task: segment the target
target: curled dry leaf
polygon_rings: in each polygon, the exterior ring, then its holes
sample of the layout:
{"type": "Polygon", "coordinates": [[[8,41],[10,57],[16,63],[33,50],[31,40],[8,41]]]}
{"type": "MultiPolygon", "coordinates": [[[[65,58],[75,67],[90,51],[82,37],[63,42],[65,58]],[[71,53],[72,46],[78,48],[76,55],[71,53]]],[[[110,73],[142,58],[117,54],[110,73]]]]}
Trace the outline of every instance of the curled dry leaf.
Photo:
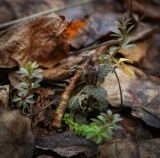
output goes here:
{"type": "Polygon", "coordinates": [[[15,25],[0,33],[0,56],[3,60],[0,61],[0,67],[6,68],[10,68],[19,65],[17,64],[22,65],[28,61],[37,61],[37,63],[41,66],[45,67],[50,68],[57,64],[59,61],[67,56],[69,50],[69,46],[64,35],[64,30],[65,30],[67,26],[67,22],[63,19],[55,14],[50,14],[49,16],[45,17],[41,17],[34,19],[26,21],[26,22],[15,25]]]}
{"type": "MultiPolygon", "coordinates": [[[[146,75],[145,73],[138,69],[132,67],[135,73],[135,78],[133,79],[129,79],[120,69],[116,69],[116,71],[120,81],[122,91],[123,105],[123,106],[130,107],[132,110],[132,115],[133,115],[140,118],[146,122],[148,124],[155,127],[160,128],[160,122],[159,113],[156,113],[149,110],[147,112],[145,108],[146,108],[153,105],[153,101],[158,95],[159,97],[160,87],[160,79],[150,75],[146,75]]],[[[102,87],[106,89],[107,91],[107,99],[110,104],[115,107],[119,107],[121,104],[121,100],[119,87],[115,74],[111,73],[105,78],[104,84],[103,82],[102,87]]],[[[154,109],[159,109],[159,104],[156,103],[154,106],[154,109]]]]}

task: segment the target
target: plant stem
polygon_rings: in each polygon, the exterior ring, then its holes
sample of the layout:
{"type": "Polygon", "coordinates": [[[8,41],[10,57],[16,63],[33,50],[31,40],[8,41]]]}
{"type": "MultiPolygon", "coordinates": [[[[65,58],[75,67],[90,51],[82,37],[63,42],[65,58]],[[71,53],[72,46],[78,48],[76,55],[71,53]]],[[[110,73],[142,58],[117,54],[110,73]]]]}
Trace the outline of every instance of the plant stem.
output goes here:
{"type": "Polygon", "coordinates": [[[123,99],[122,90],[119,78],[116,71],[115,72],[115,67],[114,69],[114,73],[117,79],[119,87],[120,94],[120,98],[121,106],[123,105],[123,99]]]}

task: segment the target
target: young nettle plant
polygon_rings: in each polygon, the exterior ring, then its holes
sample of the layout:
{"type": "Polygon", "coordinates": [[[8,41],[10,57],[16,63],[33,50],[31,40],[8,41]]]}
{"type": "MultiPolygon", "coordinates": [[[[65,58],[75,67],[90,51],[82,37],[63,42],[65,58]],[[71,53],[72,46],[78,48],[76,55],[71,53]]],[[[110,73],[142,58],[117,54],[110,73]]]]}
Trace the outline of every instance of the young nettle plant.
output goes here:
{"type": "Polygon", "coordinates": [[[86,62],[82,68],[81,66],[81,71],[82,77],[86,83],[86,86],[76,95],[71,97],[68,104],[71,111],[71,112],[75,112],[80,110],[84,112],[82,113],[86,113],[93,109],[93,108],[101,110],[107,107],[106,92],[106,90],[98,85],[99,83],[103,81],[105,76],[110,72],[114,70],[113,69],[111,65],[107,65],[107,61],[105,64],[98,64],[94,61],[92,57],[86,57],[88,58],[86,61],[86,62]]]}
{"type": "Polygon", "coordinates": [[[29,111],[30,104],[34,104],[35,103],[34,94],[34,90],[40,86],[40,84],[39,84],[42,80],[42,69],[38,68],[38,64],[35,62],[33,62],[33,63],[29,61],[29,62],[23,65],[17,73],[21,75],[22,78],[23,76],[24,82],[19,83],[15,88],[17,91],[13,98],[13,102],[15,102],[17,106],[23,109],[23,111],[27,108],[29,111]]]}
{"type": "Polygon", "coordinates": [[[72,116],[69,114],[65,114],[63,119],[65,123],[69,125],[70,129],[74,131],[77,135],[83,136],[94,141],[98,144],[99,144],[106,140],[112,140],[113,135],[116,130],[120,128],[121,127],[117,124],[123,119],[121,119],[119,114],[113,114],[111,110],[108,110],[106,114],[103,113],[97,116],[97,119],[92,119],[92,122],[89,124],[79,124],[74,122],[72,116]]]}

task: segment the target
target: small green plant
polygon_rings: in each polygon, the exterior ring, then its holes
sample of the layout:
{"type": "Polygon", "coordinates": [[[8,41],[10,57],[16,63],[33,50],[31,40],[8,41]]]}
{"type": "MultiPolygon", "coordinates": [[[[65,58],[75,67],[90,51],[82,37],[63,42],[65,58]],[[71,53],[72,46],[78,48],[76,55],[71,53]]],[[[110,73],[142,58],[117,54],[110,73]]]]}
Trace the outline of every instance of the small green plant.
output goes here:
{"type": "Polygon", "coordinates": [[[133,47],[133,44],[130,44],[130,39],[129,34],[132,29],[133,29],[134,25],[129,26],[130,24],[130,19],[127,19],[127,21],[124,17],[122,18],[118,21],[115,22],[115,24],[116,28],[111,31],[113,32],[111,36],[115,37],[118,41],[118,42],[117,46],[114,46],[110,47],[108,51],[110,55],[110,57],[114,57],[120,50],[120,49],[124,48],[126,49],[130,47],[133,47]]]}
{"type": "Polygon", "coordinates": [[[131,25],[130,27],[130,19],[121,18],[119,21],[115,22],[115,24],[116,28],[111,31],[113,32],[111,36],[115,37],[118,42],[117,45],[113,46],[110,47],[108,51],[109,55],[109,58],[107,57],[110,61],[113,66],[122,69],[123,71],[128,77],[133,78],[134,78],[134,72],[124,63],[129,63],[133,64],[133,61],[129,59],[123,58],[118,58],[120,59],[115,58],[116,54],[120,52],[120,50],[125,49],[127,49],[134,46],[135,45],[131,44],[130,45],[131,39],[129,36],[130,31],[133,29],[134,25],[131,25]]]}
{"type": "Polygon", "coordinates": [[[24,80],[24,82],[19,83],[16,87],[17,92],[14,96],[12,101],[16,103],[17,106],[23,109],[23,112],[26,108],[29,109],[29,104],[33,104],[35,103],[34,94],[34,90],[40,86],[39,83],[41,82],[42,78],[42,74],[41,74],[43,70],[39,68],[38,69],[38,64],[35,62],[29,62],[27,63],[21,67],[20,66],[20,70],[17,73],[21,75],[21,76],[24,80]]]}
{"type": "Polygon", "coordinates": [[[91,123],[87,125],[88,124],[79,124],[73,121],[73,119],[70,114],[65,114],[63,119],[66,124],[69,125],[70,129],[72,129],[75,133],[75,134],[86,137],[88,139],[90,139],[94,141],[98,144],[99,144],[106,140],[112,140],[113,135],[115,130],[119,129],[120,127],[118,124],[118,122],[122,120],[119,114],[112,114],[112,111],[108,109],[107,114],[102,113],[102,114],[97,116],[97,119],[92,119],[92,121],[91,123]]]}
{"type": "Polygon", "coordinates": [[[95,108],[100,110],[101,112],[106,106],[107,108],[107,102],[106,97],[107,93],[105,89],[97,85],[103,81],[105,76],[110,72],[113,71],[113,68],[109,65],[106,66],[105,64],[98,64],[91,58],[93,57],[88,57],[87,61],[81,69],[81,73],[86,83],[86,86],[76,95],[71,97],[68,103],[70,110],[74,112],[80,110],[78,109],[82,109],[84,113],[86,113],[91,109],[95,108]],[[95,101],[96,104],[93,104],[93,101],[94,99],[95,101]]]}
{"type": "Polygon", "coordinates": [[[115,46],[111,46],[108,51],[107,55],[100,56],[100,62],[99,64],[94,61],[92,57],[88,57],[88,59],[84,65],[84,66],[80,68],[83,77],[86,82],[87,86],[86,86],[76,95],[71,97],[71,98],[68,104],[69,104],[70,109],[73,111],[80,109],[84,110],[83,111],[83,112],[89,110],[87,109],[92,108],[94,104],[90,104],[92,105],[92,107],[88,104],[88,100],[94,99],[96,100],[98,104],[97,108],[103,109],[104,106],[105,108],[107,104],[106,97],[107,92],[103,88],[98,86],[98,84],[103,82],[106,75],[111,72],[115,72],[116,73],[114,70],[115,67],[118,67],[123,70],[124,73],[131,78],[135,77],[134,76],[134,73],[129,67],[126,63],[133,63],[133,61],[129,59],[123,58],[119,58],[119,59],[115,57],[118,52],[122,49],[126,49],[133,46],[133,44],[130,44],[130,39],[129,34],[132,29],[135,26],[128,26],[130,25],[129,21],[131,19],[125,20],[125,18],[121,18],[118,22],[115,23],[117,29],[113,29],[112,32],[113,32],[112,36],[114,36],[118,42],[115,46]],[[84,106],[86,102],[87,106],[84,106]]]}

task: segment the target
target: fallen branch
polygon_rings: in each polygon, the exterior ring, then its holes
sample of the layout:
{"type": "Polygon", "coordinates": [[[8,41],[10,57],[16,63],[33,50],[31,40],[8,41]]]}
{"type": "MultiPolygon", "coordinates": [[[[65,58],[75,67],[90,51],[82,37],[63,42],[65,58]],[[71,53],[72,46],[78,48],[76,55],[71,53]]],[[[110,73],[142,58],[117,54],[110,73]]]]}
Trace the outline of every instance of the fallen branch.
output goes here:
{"type": "Polygon", "coordinates": [[[79,80],[80,76],[79,72],[76,72],[73,77],[72,77],[68,86],[67,86],[62,94],[61,99],[61,101],[58,107],[57,108],[56,112],[55,113],[54,119],[52,125],[52,126],[57,127],[61,127],[61,124],[62,118],[65,112],[67,105],[69,99],[72,92],[75,87],[76,82],[79,80]]]}

